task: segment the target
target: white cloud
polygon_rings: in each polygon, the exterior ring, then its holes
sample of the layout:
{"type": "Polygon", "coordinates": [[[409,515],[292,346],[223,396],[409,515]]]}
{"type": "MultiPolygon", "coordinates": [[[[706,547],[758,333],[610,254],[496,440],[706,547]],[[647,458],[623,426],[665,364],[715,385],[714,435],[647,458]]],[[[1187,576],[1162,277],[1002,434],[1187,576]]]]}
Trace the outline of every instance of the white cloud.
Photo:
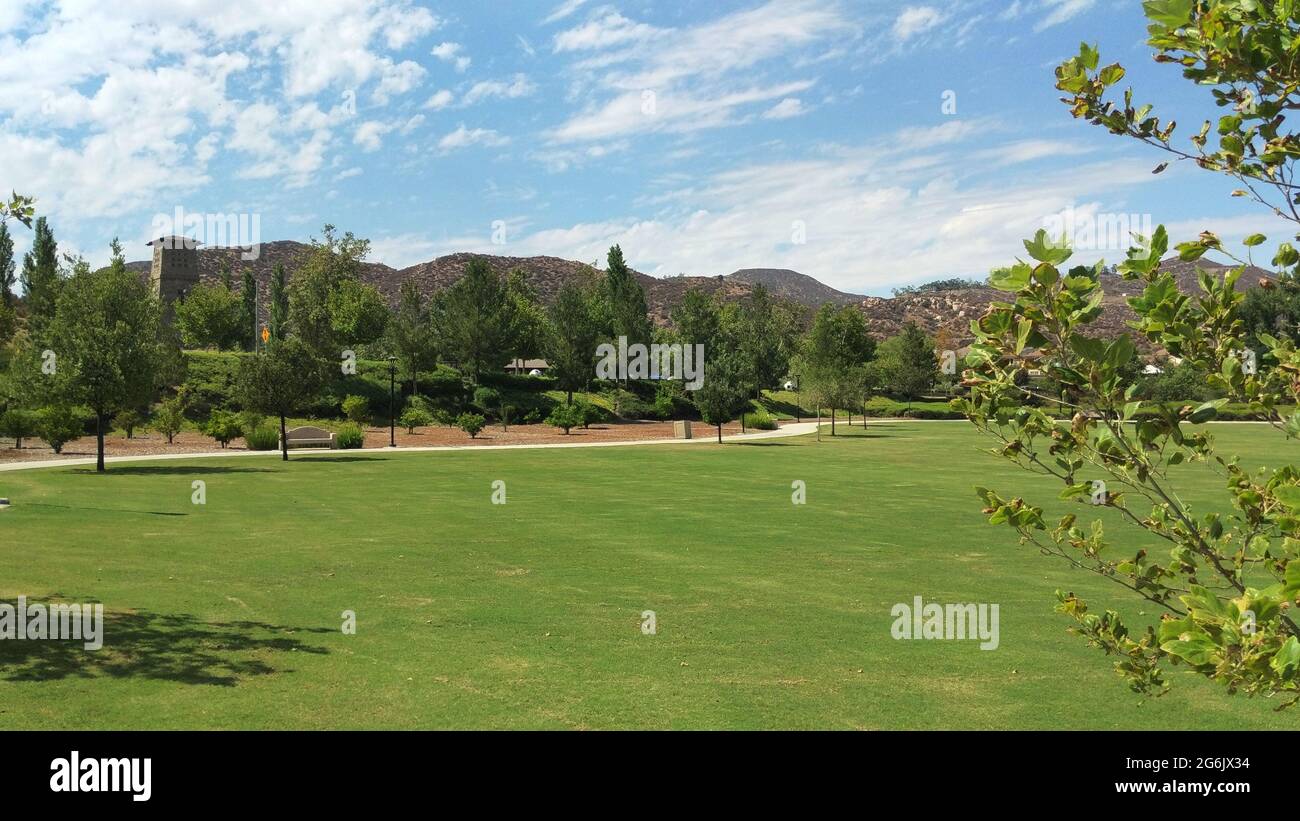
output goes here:
{"type": "Polygon", "coordinates": [[[625,93],[611,100],[601,108],[582,112],[546,134],[552,139],[561,142],[607,139],[628,134],[658,132],[683,133],[737,123],[737,109],[804,91],[813,86],[812,81],[799,81],[773,86],[743,88],[724,92],[719,90],[714,97],[687,91],[649,95],[643,93],[625,93]]]}
{"type": "Polygon", "coordinates": [[[438,148],[444,152],[476,145],[495,147],[507,144],[510,140],[494,130],[477,128],[469,130],[462,122],[457,129],[441,138],[438,143],[438,148]]]}
{"type": "Polygon", "coordinates": [[[209,181],[207,165],[230,153],[237,179],[283,178],[284,187],[304,186],[325,163],[335,141],[332,132],[347,120],[349,100],[369,86],[379,103],[415,85],[424,70],[415,62],[396,62],[384,51],[403,48],[441,25],[437,17],[407,0],[371,0],[363,5],[345,0],[189,0],[180,4],[156,0],[104,4],[75,0],[53,0],[38,12],[33,4],[5,0],[0,11],[0,137],[18,153],[39,145],[49,160],[27,158],[12,170],[9,162],[21,153],[6,154],[7,184],[37,194],[42,212],[67,221],[96,216],[121,216],[129,209],[192,192],[209,181]]]}
{"type": "Polygon", "coordinates": [[[356,129],[353,142],[360,146],[362,150],[368,153],[376,151],[382,147],[382,136],[392,129],[391,125],[372,120],[364,122],[356,129]]]}
{"type": "Polygon", "coordinates": [[[1038,32],[1065,22],[1090,9],[1095,5],[1096,0],[1042,0],[1042,7],[1049,13],[1035,25],[1034,30],[1038,32]]]}
{"type": "Polygon", "coordinates": [[[760,116],[755,107],[810,89],[816,78],[790,78],[798,72],[800,58],[813,56],[812,48],[836,38],[852,39],[857,26],[841,13],[839,6],[814,0],[772,0],[763,5],[682,29],[657,28],[637,23],[611,10],[598,10],[588,22],[555,36],[555,51],[583,54],[573,67],[582,106],[564,122],[544,133],[551,142],[603,141],[641,133],[680,133],[732,125],[760,116]]]}
{"type": "Polygon", "coordinates": [[[555,8],[542,22],[547,24],[556,22],[571,15],[587,2],[587,0],[566,0],[555,8]]]}
{"type": "Polygon", "coordinates": [[[404,136],[408,135],[425,122],[425,116],[421,114],[416,114],[411,117],[398,128],[398,132],[404,136]]]}
{"type": "Polygon", "coordinates": [[[936,8],[925,6],[906,7],[896,19],[893,28],[893,34],[899,41],[906,41],[933,28],[941,22],[943,16],[936,8]]]}
{"type": "Polygon", "coordinates": [[[463,105],[472,105],[483,100],[495,97],[513,99],[530,95],[536,90],[536,86],[523,73],[515,75],[510,82],[498,81],[484,81],[474,84],[461,100],[463,105]]]}
{"type": "Polygon", "coordinates": [[[775,120],[793,118],[806,113],[807,109],[804,108],[799,98],[787,97],[766,111],[762,115],[764,119],[771,119],[775,120]]]}
{"type": "Polygon", "coordinates": [[[384,69],[384,73],[374,93],[374,101],[380,105],[386,104],[391,97],[403,94],[417,87],[427,73],[425,69],[417,63],[407,60],[395,65],[390,65],[384,69]]]}
{"type": "MultiPolygon", "coordinates": [[[[1113,197],[1153,181],[1148,162],[1111,160],[1060,167],[1044,163],[996,167],[966,161],[990,133],[990,123],[953,121],[934,128],[908,129],[861,144],[828,148],[811,158],[750,164],[687,183],[648,203],[655,211],[544,229],[511,240],[511,254],[553,254],[572,259],[596,259],[613,243],[620,243],[633,266],[650,274],[724,274],[741,267],[786,267],[802,271],[842,290],[864,292],[903,282],[957,275],[979,275],[1013,260],[1023,238],[1032,235],[1047,217],[1088,198],[1108,201],[1108,210],[1123,210],[1113,197]],[[807,244],[791,241],[794,222],[806,225],[807,244]]],[[[1046,147],[1021,141],[987,149],[1000,156],[1027,159],[1046,147]]],[[[492,247],[486,238],[463,250],[491,251],[492,247]]]]}
{"type": "Polygon", "coordinates": [[[444,108],[452,104],[454,100],[454,95],[448,90],[443,89],[438,91],[434,94],[421,106],[426,109],[437,110],[444,108]]]}
{"type": "Polygon", "coordinates": [[[558,33],[554,39],[554,51],[559,52],[603,49],[649,39],[662,30],[651,25],[636,22],[615,11],[608,11],[602,15],[574,28],[558,33]]]}
{"type": "Polygon", "coordinates": [[[334,176],[334,181],[340,181],[361,175],[364,171],[359,167],[354,166],[344,170],[334,176]]]}
{"type": "Polygon", "coordinates": [[[456,72],[463,73],[471,66],[471,58],[461,54],[462,45],[455,42],[442,42],[431,50],[431,55],[445,62],[452,64],[456,72]]]}

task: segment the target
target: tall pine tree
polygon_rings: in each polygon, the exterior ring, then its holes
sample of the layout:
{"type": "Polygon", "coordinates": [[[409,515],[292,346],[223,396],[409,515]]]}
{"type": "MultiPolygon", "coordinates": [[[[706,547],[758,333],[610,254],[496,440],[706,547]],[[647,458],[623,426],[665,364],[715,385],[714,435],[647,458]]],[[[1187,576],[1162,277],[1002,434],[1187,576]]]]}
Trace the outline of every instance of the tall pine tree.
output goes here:
{"type": "Polygon", "coordinates": [[[276,263],[273,268],[270,289],[270,304],[269,331],[272,338],[276,340],[283,340],[289,310],[288,295],[285,269],[283,263],[276,263]]]}
{"type": "Polygon", "coordinates": [[[13,241],[5,222],[0,222],[0,290],[6,307],[12,306],[14,299],[14,288],[16,273],[16,267],[13,255],[13,241]]]}
{"type": "Polygon", "coordinates": [[[611,333],[612,337],[626,336],[629,344],[639,342],[645,344],[651,342],[651,327],[644,290],[634,277],[626,264],[620,246],[614,245],[609,250],[607,257],[607,272],[605,280],[605,288],[612,326],[611,333]]]}
{"type": "Polygon", "coordinates": [[[595,353],[601,334],[596,303],[598,298],[589,279],[565,281],[548,311],[546,353],[551,375],[557,377],[559,387],[567,392],[567,403],[572,404],[573,391],[585,388],[594,374],[595,353]]]}
{"type": "Polygon", "coordinates": [[[244,341],[242,347],[248,350],[255,350],[257,342],[257,286],[253,271],[249,268],[245,268],[242,273],[240,321],[241,337],[244,341]]]}
{"type": "Polygon", "coordinates": [[[59,289],[58,254],[56,241],[45,217],[36,219],[33,247],[24,257],[20,281],[25,294],[29,324],[38,331],[46,326],[54,317],[59,289]]]}

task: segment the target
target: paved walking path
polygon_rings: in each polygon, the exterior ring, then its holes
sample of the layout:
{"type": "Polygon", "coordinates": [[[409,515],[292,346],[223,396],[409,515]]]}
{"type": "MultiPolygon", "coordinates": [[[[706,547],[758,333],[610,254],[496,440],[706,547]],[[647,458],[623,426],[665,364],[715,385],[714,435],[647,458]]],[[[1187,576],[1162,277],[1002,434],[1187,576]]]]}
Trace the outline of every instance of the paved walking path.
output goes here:
{"type": "MultiPolygon", "coordinates": [[[[562,443],[513,444],[507,445],[468,445],[349,449],[345,453],[398,453],[464,451],[494,451],[518,449],[531,449],[639,446],[676,444],[683,445],[718,442],[710,427],[701,425],[695,430],[702,435],[690,440],[670,439],[562,443]]],[[[224,457],[281,457],[280,451],[240,451],[219,450],[209,452],[105,457],[105,464],[224,457]]],[[[745,442],[810,434],[816,431],[817,422],[803,422],[783,425],[777,430],[743,434],[723,435],[723,442],[745,442]]],[[[67,459],[24,461],[0,465],[0,472],[44,468],[96,465],[95,457],[79,457],[67,459]]],[[[324,455],[336,455],[345,451],[320,449],[303,449],[293,451],[294,458],[324,455]]]]}

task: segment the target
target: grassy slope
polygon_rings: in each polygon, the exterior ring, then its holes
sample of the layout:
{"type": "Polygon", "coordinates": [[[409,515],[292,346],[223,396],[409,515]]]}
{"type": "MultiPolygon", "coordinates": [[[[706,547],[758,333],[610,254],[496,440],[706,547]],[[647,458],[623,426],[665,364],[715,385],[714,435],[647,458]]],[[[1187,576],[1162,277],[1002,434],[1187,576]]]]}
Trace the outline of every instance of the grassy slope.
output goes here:
{"type": "MultiPolygon", "coordinates": [[[[102,600],[113,614],[105,650],[93,655],[53,642],[0,642],[0,727],[682,727],[979,728],[1296,727],[1296,715],[1275,715],[1267,702],[1233,698],[1188,674],[1175,672],[1173,694],[1141,705],[1102,657],[1065,632],[1068,620],[1052,613],[1052,589],[1065,586],[1132,613],[1142,609],[1121,590],[1016,546],[1006,531],[983,524],[971,487],[1031,490],[1032,480],[977,451],[981,440],[961,423],[879,423],[817,444],[809,437],[761,444],[424,454],[355,454],[278,461],[252,458],[119,466],[103,477],[70,468],[0,474],[0,493],[16,503],[0,517],[0,598],[102,600]],[[889,608],[918,594],[937,602],[995,602],[1001,605],[1001,649],[986,653],[970,642],[892,641],[889,608]],[[642,636],[638,620],[646,608],[658,612],[658,636],[642,636]],[[359,615],[356,636],[341,635],[339,614],[349,608],[359,615]],[[189,504],[193,479],[207,481],[207,507],[189,504]],[[507,481],[508,505],[490,505],[491,482],[507,481]],[[808,505],[789,503],[794,479],[807,481],[808,505]]],[[[1280,440],[1256,426],[1218,428],[1220,439],[1252,465],[1277,456],[1280,440]]],[[[1218,501],[1217,480],[1192,484],[1190,501],[1218,501]]],[[[1043,486],[1034,498],[1054,505],[1055,490],[1043,486]]]]}

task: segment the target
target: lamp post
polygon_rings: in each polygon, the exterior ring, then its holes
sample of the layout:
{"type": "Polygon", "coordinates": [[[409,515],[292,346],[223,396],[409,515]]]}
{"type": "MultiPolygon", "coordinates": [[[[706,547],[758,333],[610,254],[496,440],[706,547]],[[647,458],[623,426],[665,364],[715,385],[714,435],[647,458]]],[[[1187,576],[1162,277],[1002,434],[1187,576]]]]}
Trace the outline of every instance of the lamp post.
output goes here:
{"type": "Polygon", "coordinates": [[[389,407],[390,429],[390,447],[396,447],[395,438],[395,387],[396,357],[391,355],[387,357],[389,369],[390,379],[390,403],[389,407]]]}

